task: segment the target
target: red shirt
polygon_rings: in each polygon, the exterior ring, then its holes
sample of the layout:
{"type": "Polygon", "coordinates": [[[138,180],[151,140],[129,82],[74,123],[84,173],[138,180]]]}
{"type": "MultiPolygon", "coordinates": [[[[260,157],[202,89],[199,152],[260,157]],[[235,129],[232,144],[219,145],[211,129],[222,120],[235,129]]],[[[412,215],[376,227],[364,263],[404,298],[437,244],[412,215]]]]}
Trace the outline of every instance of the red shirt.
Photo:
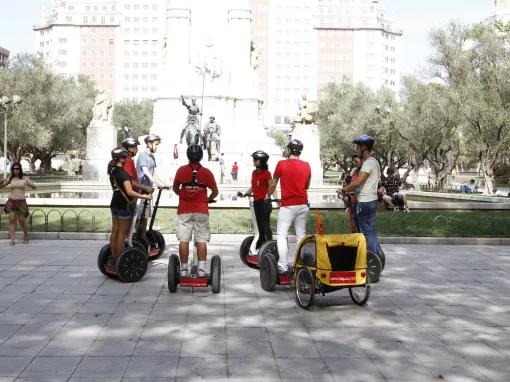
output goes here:
{"type": "Polygon", "coordinates": [[[138,180],[135,163],[131,156],[127,156],[123,164],[123,168],[126,172],[131,178],[134,182],[138,182],[138,180]]]}
{"type": "Polygon", "coordinates": [[[195,163],[182,166],[177,170],[174,180],[173,187],[180,187],[179,198],[179,203],[177,211],[178,215],[186,213],[208,213],[208,203],[207,188],[211,189],[216,187],[214,176],[210,170],[195,163]],[[195,183],[193,183],[193,170],[197,169],[195,183]]]}
{"type": "Polygon", "coordinates": [[[236,164],[235,163],[232,167],[232,173],[233,173],[237,174],[238,172],[238,165],[236,164]]]}
{"type": "Polygon", "coordinates": [[[254,200],[260,200],[266,197],[269,186],[269,180],[272,179],[271,173],[267,170],[261,170],[260,172],[255,169],[252,173],[251,184],[254,200]]]}
{"type": "Polygon", "coordinates": [[[308,204],[307,193],[306,186],[311,176],[311,169],[309,163],[298,159],[279,160],[274,173],[274,178],[279,178],[281,186],[281,204],[283,207],[287,206],[308,204]]]}

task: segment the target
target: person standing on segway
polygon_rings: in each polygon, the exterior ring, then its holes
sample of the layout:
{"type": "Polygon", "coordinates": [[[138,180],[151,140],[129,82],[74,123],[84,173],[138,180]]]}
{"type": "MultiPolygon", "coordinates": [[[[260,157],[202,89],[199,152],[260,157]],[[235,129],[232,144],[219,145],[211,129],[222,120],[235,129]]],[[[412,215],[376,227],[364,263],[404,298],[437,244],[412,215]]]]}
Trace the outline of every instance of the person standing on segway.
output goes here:
{"type": "Polygon", "coordinates": [[[121,146],[122,146],[127,150],[129,155],[126,158],[123,165],[123,168],[128,174],[132,179],[132,184],[135,189],[143,191],[144,193],[151,194],[155,190],[151,187],[140,184],[137,172],[135,163],[133,159],[138,153],[138,146],[140,143],[137,139],[131,138],[127,138],[121,142],[121,146]]]}
{"type": "MultiPolygon", "coordinates": [[[[136,165],[137,176],[141,184],[146,187],[153,189],[153,187],[156,182],[155,175],[156,161],[154,155],[162,139],[156,134],[151,134],[146,136],[144,140],[146,147],[145,152],[139,154],[136,165]]],[[[150,202],[146,211],[145,216],[141,217],[145,222],[141,226],[143,233],[145,233],[147,225],[147,219],[151,217],[152,213],[152,205],[150,202]]]]}
{"type": "Polygon", "coordinates": [[[309,187],[311,178],[311,168],[308,162],[303,161],[299,158],[304,147],[302,142],[296,139],[292,139],[288,144],[286,153],[287,159],[279,161],[274,172],[274,177],[270,182],[268,194],[272,194],[275,190],[279,180],[281,180],[281,207],[278,214],[277,225],[277,245],[279,258],[278,263],[278,272],[281,274],[287,274],[289,270],[287,262],[288,250],[287,236],[291,225],[294,224],[297,243],[304,237],[306,230],[306,222],[309,209],[307,191],[309,187]]]}
{"type": "Polygon", "coordinates": [[[129,154],[125,148],[121,147],[116,147],[111,152],[112,160],[109,162],[107,171],[110,179],[111,186],[114,191],[110,205],[112,217],[112,226],[110,238],[111,257],[105,267],[106,271],[113,274],[117,273],[116,264],[117,258],[125,247],[125,241],[128,235],[131,222],[135,206],[134,198],[151,200],[153,196],[140,194],[133,190],[132,178],[128,174],[123,168],[124,163],[129,154]]]}
{"type": "MultiPolygon", "coordinates": [[[[251,154],[255,168],[255,169],[252,173],[251,186],[244,194],[239,195],[241,196],[253,195],[253,206],[259,233],[259,237],[256,244],[257,251],[263,243],[272,239],[272,233],[270,225],[270,215],[272,211],[271,203],[268,199],[270,198],[270,194],[268,194],[269,186],[272,177],[267,164],[269,157],[267,153],[261,150],[258,150],[251,154]]],[[[276,192],[274,192],[273,197],[277,198],[276,192]]]]}
{"type": "Polygon", "coordinates": [[[358,196],[357,217],[360,231],[365,235],[367,243],[367,249],[375,254],[379,255],[379,247],[377,234],[375,225],[376,221],[376,212],[378,204],[378,186],[381,175],[380,165],[373,156],[372,150],[375,142],[374,138],[367,135],[361,135],[353,141],[362,160],[362,165],[360,171],[359,176],[341,190],[344,195],[352,192],[361,186],[361,190],[358,196]]]}
{"type": "Polygon", "coordinates": [[[207,243],[210,239],[208,203],[213,201],[218,194],[218,190],[214,176],[211,171],[199,164],[203,157],[203,150],[201,146],[196,144],[192,144],[187,148],[188,165],[181,166],[176,172],[173,185],[173,190],[179,197],[179,202],[177,211],[178,217],[178,222],[176,231],[176,235],[179,241],[179,252],[181,267],[181,277],[188,277],[189,244],[192,239],[192,234],[197,248],[198,266],[198,276],[203,278],[206,274],[207,243]],[[211,189],[211,194],[207,197],[207,189],[211,189]]]}

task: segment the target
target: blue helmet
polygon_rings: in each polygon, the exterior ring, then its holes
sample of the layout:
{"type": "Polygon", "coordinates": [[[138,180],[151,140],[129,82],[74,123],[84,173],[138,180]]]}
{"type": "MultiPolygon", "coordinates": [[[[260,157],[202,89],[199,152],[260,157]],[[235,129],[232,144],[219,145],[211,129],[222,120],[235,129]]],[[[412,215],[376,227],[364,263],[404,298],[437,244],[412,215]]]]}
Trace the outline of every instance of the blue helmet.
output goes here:
{"type": "Polygon", "coordinates": [[[358,145],[362,145],[366,147],[371,150],[373,148],[375,141],[376,140],[372,137],[367,135],[359,135],[353,142],[353,143],[358,145]]]}

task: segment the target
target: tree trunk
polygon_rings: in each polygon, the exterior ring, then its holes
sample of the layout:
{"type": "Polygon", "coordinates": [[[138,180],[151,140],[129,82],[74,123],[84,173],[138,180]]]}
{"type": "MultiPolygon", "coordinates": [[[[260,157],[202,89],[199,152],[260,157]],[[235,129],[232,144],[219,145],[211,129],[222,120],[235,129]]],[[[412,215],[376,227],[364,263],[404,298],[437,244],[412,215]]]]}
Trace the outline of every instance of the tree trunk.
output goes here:
{"type": "Polygon", "coordinates": [[[484,177],[485,183],[485,190],[484,192],[489,195],[493,195],[495,192],[496,185],[495,180],[495,166],[489,161],[482,159],[480,164],[481,166],[481,170],[484,177]]]}
{"type": "Polygon", "coordinates": [[[41,168],[43,173],[48,174],[52,174],[53,170],[52,169],[51,162],[52,156],[45,156],[41,158],[41,168]]]}

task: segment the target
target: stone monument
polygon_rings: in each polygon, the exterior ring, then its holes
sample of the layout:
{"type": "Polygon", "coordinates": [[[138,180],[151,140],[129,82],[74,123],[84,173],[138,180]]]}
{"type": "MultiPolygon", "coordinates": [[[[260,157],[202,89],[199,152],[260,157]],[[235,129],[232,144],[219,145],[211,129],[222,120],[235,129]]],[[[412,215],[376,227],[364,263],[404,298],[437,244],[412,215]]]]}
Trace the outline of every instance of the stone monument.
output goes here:
{"type": "Polygon", "coordinates": [[[300,100],[298,102],[298,107],[299,107],[297,115],[294,119],[293,128],[291,132],[292,139],[298,139],[304,143],[304,148],[300,158],[305,161],[309,162],[312,172],[311,185],[321,185],[323,182],[323,177],[322,166],[320,158],[320,138],[319,131],[315,123],[316,103],[308,100],[306,95],[302,95],[300,100]]]}
{"type": "Polygon", "coordinates": [[[84,179],[103,182],[108,179],[107,170],[108,163],[111,159],[110,151],[116,146],[117,140],[117,132],[111,121],[112,117],[113,107],[111,98],[106,94],[103,88],[99,88],[95,101],[93,109],[93,117],[87,129],[86,157],[83,167],[83,173],[84,179]]]}
{"type": "Polygon", "coordinates": [[[221,124],[221,147],[215,156],[211,153],[211,162],[206,161],[210,156],[205,154],[203,164],[212,170],[216,178],[220,180],[220,165],[217,159],[219,154],[224,153],[223,157],[226,168],[230,167],[236,160],[240,166],[239,178],[242,182],[250,177],[253,169],[251,153],[258,149],[262,149],[281,158],[281,151],[267,135],[262,123],[262,101],[259,96],[256,79],[251,29],[252,15],[248,0],[230,0],[214,1],[192,0],[169,0],[166,11],[165,44],[159,77],[161,83],[159,96],[155,99],[153,125],[150,132],[161,136],[163,141],[157,154],[158,171],[167,171],[173,175],[177,167],[187,162],[185,152],[187,145],[179,142],[183,124],[187,119],[188,110],[182,106],[181,94],[187,99],[196,98],[196,105],[199,109],[199,125],[202,129],[202,115],[214,115],[221,124]],[[177,155],[173,154],[177,143],[177,155]]]}

